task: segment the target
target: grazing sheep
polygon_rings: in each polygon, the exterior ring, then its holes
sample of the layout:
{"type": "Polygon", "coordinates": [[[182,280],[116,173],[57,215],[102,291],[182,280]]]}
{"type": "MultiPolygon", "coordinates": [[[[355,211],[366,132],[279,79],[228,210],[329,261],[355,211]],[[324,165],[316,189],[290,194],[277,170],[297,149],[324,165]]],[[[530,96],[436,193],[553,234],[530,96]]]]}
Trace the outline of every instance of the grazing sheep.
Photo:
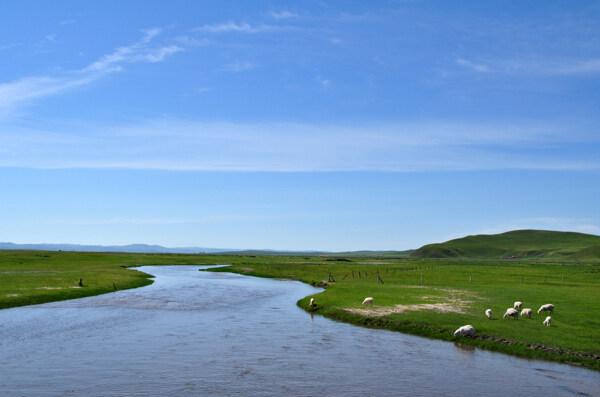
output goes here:
{"type": "Polygon", "coordinates": [[[520,310],[522,306],[522,302],[518,301],[514,302],[514,309],[519,310],[520,310]]]}
{"type": "Polygon", "coordinates": [[[543,323],[544,325],[549,326],[550,326],[551,320],[552,322],[552,318],[551,316],[547,316],[543,323]]]}
{"type": "Polygon", "coordinates": [[[312,307],[314,304],[314,298],[311,298],[309,305],[310,306],[312,307]]]}
{"type": "Polygon", "coordinates": [[[492,311],[491,309],[487,309],[485,312],[486,315],[488,319],[491,319],[492,315],[492,311]]]}
{"type": "Polygon", "coordinates": [[[554,310],[554,305],[552,304],[544,304],[546,305],[542,305],[538,311],[538,314],[544,311],[550,311],[552,314],[554,310]]]}
{"type": "Polygon", "coordinates": [[[527,317],[531,318],[532,310],[533,309],[527,308],[526,308],[522,310],[520,315],[523,317],[527,316],[527,317]]]}
{"type": "Polygon", "coordinates": [[[372,307],[373,303],[373,300],[375,300],[371,297],[367,297],[367,299],[366,297],[362,303],[362,305],[372,304],[371,305],[372,307]]]}
{"type": "Polygon", "coordinates": [[[518,318],[519,313],[516,309],[512,308],[508,308],[503,318],[507,318],[512,316],[516,321],[518,318]]]}
{"type": "Polygon", "coordinates": [[[454,332],[454,336],[460,335],[465,336],[470,336],[470,337],[474,336],[476,332],[475,331],[474,327],[471,325],[465,325],[461,327],[454,332]]]}

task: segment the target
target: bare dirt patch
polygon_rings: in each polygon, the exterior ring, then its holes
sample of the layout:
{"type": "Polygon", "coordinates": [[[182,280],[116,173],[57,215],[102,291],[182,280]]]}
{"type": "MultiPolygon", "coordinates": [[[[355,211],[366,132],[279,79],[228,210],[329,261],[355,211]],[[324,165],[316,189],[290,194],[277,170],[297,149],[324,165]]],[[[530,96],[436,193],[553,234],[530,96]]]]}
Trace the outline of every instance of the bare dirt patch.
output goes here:
{"type": "Polygon", "coordinates": [[[238,268],[243,271],[245,273],[254,272],[254,269],[250,268],[242,267],[238,268]]]}
{"type": "Polygon", "coordinates": [[[21,294],[7,294],[4,296],[9,297],[17,297],[21,294]]]}
{"type": "Polygon", "coordinates": [[[443,295],[436,295],[434,292],[433,296],[421,296],[420,299],[424,301],[435,301],[431,303],[410,304],[406,305],[399,304],[394,306],[376,306],[369,308],[353,308],[344,310],[352,313],[375,317],[379,317],[394,314],[398,314],[410,311],[417,311],[430,310],[441,313],[452,313],[465,314],[470,304],[473,303],[476,297],[473,293],[466,291],[451,289],[432,288],[423,286],[405,286],[405,288],[422,288],[434,291],[440,291],[444,293],[443,295]]]}
{"type": "Polygon", "coordinates": [[[448,303],[436,303],[434,304],[423,304],[401,305],[397,305],[389,307],[375,307],[368,309],[346,309],[346,311],[357,314],[368,316],[380,317],[392,314],[398,314],[407,311],[414,311],[431,310],[442,313],[451,312],[462,314],[465,313],[466,306],[455,303],[452,304],[448,303]]]}

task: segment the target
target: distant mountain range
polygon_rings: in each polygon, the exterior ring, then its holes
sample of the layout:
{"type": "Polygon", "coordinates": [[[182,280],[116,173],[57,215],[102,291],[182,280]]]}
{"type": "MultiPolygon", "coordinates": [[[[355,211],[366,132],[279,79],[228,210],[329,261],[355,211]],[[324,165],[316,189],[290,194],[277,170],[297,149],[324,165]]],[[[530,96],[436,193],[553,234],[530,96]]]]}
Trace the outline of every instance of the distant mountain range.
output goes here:
{"type": "Polygon", "coordinates": [[[259,256],[280,255],[293,256],[297,255],[308,256],[328,255],[353,256],[407,257],[413,251],[366,251],[344,252],[314,251],[295,251],[259,250],[227,249],[198,247],[189,247],[169,248],[158,245],[136,244],[117,246],[89,245],[67,244],[16,244],[8,242],[0,242],[0,250],[28,250],[51,251],[94,252],[112,252],[135,253],[162,253],[185,254],[199,254],[204,253],[209,254],[213,253],[239,255],[254,255],[259,256]]]}
{"type": "Polygon", "coordinates": [[[158,245],[134,244],[119,246],[88,245],[68,244],[16,244],[8,242],[0,242],[0,250],[30,250],[53,251],[97,252],[116,252],[139,253],[169,253],[190,254],[207,253],[234,252],[239,250],[233,249],[221,249],[213,248],[191,247],[169,248],[158,245]]]}

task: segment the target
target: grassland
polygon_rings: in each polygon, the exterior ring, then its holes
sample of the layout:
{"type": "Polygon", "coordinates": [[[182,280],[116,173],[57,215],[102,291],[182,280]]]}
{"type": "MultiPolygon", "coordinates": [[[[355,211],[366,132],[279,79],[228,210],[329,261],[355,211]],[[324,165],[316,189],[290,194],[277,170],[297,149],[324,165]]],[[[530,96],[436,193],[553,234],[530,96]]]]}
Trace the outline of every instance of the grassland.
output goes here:
{"type": "Polygon", "coordinates": [[[149,275],[126,268],[139,265],[196,264],[199,258],[187,255],[133,254],[26,251],[0,251],[0,309],[96,295],[122,289],[135,288],[153,283],[149,275]],[[78,286],[81,278],[84,286],[78,286]]]}
{"type": "Polygon", "coordinates": [[[600,262],[456,260],[388,260],[366,261],[355,258],[276,258],[231,256],[207,258],[207,263],[230,263],[231,265],[213,271],[241,273],[248,275],[298,280],[315,285],[327,285],[326,291],[300,300],[297,304],[306,310],[334,319],[370,327],[383,328],[450,341],[455,341],[522,357],[574,363],[600,371],[600,262]],[[532,318],[502,319],[503,313],[519,299],[525,307],[534,309],[532,318]],[[553,303],[556,308],[551,327],[544,327],[542,323],[547,314],[537,314],[537,309],[545,303],[553,303]],[[476,338],[454,338],[453,333],[459,326],[473,324],[478,334],[476,338]],[[361,301],[371,295],[375,301],[374,307],[361,307],[361,301]],[[493,319],[488,321],[483,312],[489,308],[493,310],[493,319]],[[308,306],[311,298],[315,299],[315,307],[308,306]],[[383,282],[377,283],[377,273],[383,282]]]}
{"type": "Polygon", "coordinates": [[[537,230],[518,230],[494,235],[481,235],[469,236],[440,243],[426,245],[412,252],[411,257],[418,258],[492,258],[514,257],[518,259],[541,258],[566,259],[600,259],[600,236],[580,233],[537,230]]]}
{"type": "Polygon", "coordinates": [[[211,271],[232,272],[254,276],[298,280],[309,284],[326,286],[326,291],[301,299],[297,304],[306,310],[334,319],[364,326],[382,328],[465,344],[523,357],[573,363],[600,371],[600,261],[595,261],[523,260],[405,259],[346,257],[223,255],[126,254],[23,251],[0,251],[0,308],[5,308],[95,295],[119,289],[134,288],[151,283],[150,276],[127,268],[140,265],[198,265],[225,264],[230,265],[211,271]],[[534,311],[532,319],[502,320],[503,312],[518,299],[534,311]],[[556,307],[551,328],[541,324],[547,314],[536,314],[540,305],[552,302],[556,307]],[[454,338],[453,331],[465,324],[472,324],[477,331],[477,338],[454,338]],[[366,308],[360,305],[366,296],[375,297],[374,307],[366,308]],[[488,320],[483,313],[488,308],[493,309],[493,320],[488,320]],[[315,298],[316,306],[309,307],[310,297],[315,298]],[[84,286],[77,286],[82,277],[84,286]],[[377,281],[377,273],[383,283],[377,281]]]}

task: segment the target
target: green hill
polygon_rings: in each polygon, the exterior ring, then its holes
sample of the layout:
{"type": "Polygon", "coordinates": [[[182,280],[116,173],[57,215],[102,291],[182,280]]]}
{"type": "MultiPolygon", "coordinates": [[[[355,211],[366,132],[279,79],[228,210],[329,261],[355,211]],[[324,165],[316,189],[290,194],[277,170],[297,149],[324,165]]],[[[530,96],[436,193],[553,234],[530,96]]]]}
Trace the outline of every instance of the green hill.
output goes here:
{"type": "Polygon", "coordinates": [[[493,235],[476,235],[452,240],[442,243],[428,244],[412,252],[411,257],[418,258],[540,258],[575,259],[600,259],[600,236],[580,233],[536,230],[519,230],[493,235]]]}

